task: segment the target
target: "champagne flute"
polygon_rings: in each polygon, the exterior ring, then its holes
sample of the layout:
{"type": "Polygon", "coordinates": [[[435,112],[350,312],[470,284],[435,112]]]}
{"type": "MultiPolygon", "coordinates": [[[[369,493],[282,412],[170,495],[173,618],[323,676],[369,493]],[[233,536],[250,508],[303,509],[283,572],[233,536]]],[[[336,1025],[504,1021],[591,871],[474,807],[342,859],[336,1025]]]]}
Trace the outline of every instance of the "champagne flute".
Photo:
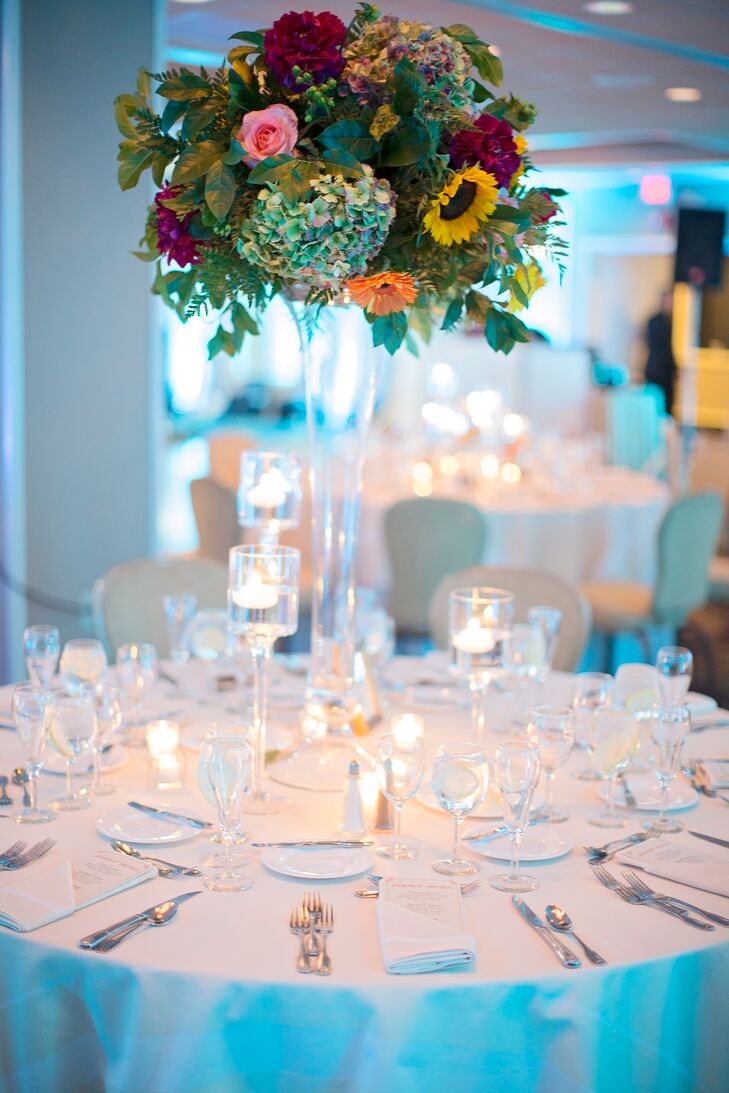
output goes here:
{"type": "Polygon", "coordinates": [[[47,625],[34,625],[27,628],[24,632],[23,639],[24,651],[29,678],[32,685],[45,691],[50,691],[52,679],[58,662],[60,649],[60,638],[58,628],[47,625]]]}
{"type": "Polygon", "coordinates": [[[89,791],[92,796],[104,796],[115,792],[116,787],[103,779],[101,761],[104,750],[121,727],[123,720],[120,691],[114,687],[86,685],[81,688],[79,693],[90,698],[96,709],[97,730],[92,747],[93,765],[93,778],[89,791]]]}
{"type": "Polygon", "coordinates": [[[495,777],[504,803],[504,816],[511,843],[511,865],[509,873],[499,875],[491,880],[491,886],[501,891],[512,892],[528,892],[538,887],[537,879],[519,872],[520,847],[524,832],[529,824],[530,808],[534,790],[538,780],[540,768],[539,751],[535,746],[527,741],[506,741],[497,748],[495,758],[495,777]]]}
{"type": "Polygon", "coordinates": [[[177,665],[183,664],[190,658],[185,642],[188,627],[194,617],[197,610],[197,597],[188,591],[164,596],[163,601],[163,608],[167,627],[169,642],[169,656],[173,663],[177,665]]]}
{"type": "Polygon", "coordinates": [[[553,802],[553,784],[556,770],[565,764],[571,752],[574,740],[574,717],[572,708],[550,705],[542,705],[533,708],[529,713],[529,721],[528,732],[529,738],[538,748],[541,769],[545,772],[546,778],[545,802],[543,808],[549,822],[554,823],[564,822],[568,819],[567,815],[555,810],[553,802]]]}
{"type": "Polygon", "coordinates": [[[483,800],[488,788],[488,766],[485,754],[478,745],[468,742],[458,742],[439,745],[433,765],[432,790],[440,806],[454,817],[454,838],[452,858],[433,861],[432,866],[435,871],[450,876],[468,876],[479,872],[481,866],[463,858],[461,846],[461,829],[464,818],[483,800]]]}
{"type": "Polygon", "coordinates": [[[395,810],[395,821],[394,842],[390,845],[381,846],[377,851],[378,855],[395,860],[407,860],[417,856],[417,850],[401,842],[401,815],[404,805],[419,789],[423,779],[425,767],[423,742],[421,737],[416,737],[410,740],[400,740],[396,733],[388,733],[381,737],[378,744],[377,775],[378,782],[385,797],[393,802],[395,810]]]}
{"type": "Polygon", "coordinates": [[[48,736],[48,706],[50,699],[47,689],[37,686],[28,686],[24,685],[14,688],[12,698],[12,707],[14,723],[25,750],[25,760],[28,773],[27,787],[30,805],[21,810],[16,817],[17,822],[34,824],[49,822],[55,818],[53,811],[37,808],[37,775],[43,764],[48,736]]]}
{"type": "Polygon", "coordinates": [[[94,704],[88,694],[76,693],[54,695],[49,707],[49,739],[66,761],[66,795],[52,802],[51,807],[59,811],[70,811],[84,809],[90,806],[90,795],[85,791],[76,791],[74,787],[74,763],[78,756],[86,753],[92,748],[97,729],[96,713],[94,704]]]}
{"type": "Polygon", "coordinates": [[[226,734],[211,739],[206,758],[206,777],[212,789],[218,813],[222,836],[222,869],[206,882],[206,887],[214,891],[231,892],[242,891],[251,887],[253,882],[236,871],[232,847],[240,816],[244,796],[249,783],[253,758],[253,751],[246,737],[226,734]]]}
{"type": "Polygon", "coordinates": [[[125,742],[133,746],[143,746],[146,742],[143,730],[142,699],[156,684],[158,676],[157,652],[154,646],[148,643],[126,643],[118,647],[116,661],[117,678],[124,692],[131,701],[133,706],[132,723],[125,736],[125,742]]]}
{"type": "Polygon", "coordinates": [[[528,622],[539,627],[542,633],[545,644],[545,657],[541,668],[537,676],[538,683],[543,684],[550,674],[556,649],[562,617],[561,609],[546,605],[536,605],[528,609],[527,618],[528,622]]]}
{"type": "Polygon", "coordinates": [[[60,676],[63,689],[69,694],[74,695],[83,684],[97,684],[106,678],[108,667],[107,657],[102,643],[96,639],[73,639],[65,643],[60,660],[60,676]]]}
{"type": "Polygon", "coordinates": [[[675,833],[684,830],[683,825],[676,821],[668,819],[666,815],[668,800],[668,790],[679,769],[683,746],[691,728],[690,710],[686,705],[675,705],[668,707],[655,707],[652,712],[650,722],[652,739],[656,747],[656,774],[660,783],[661,795],[661,808],[658,822],[646,821],[643,826],[647,828],[656,827],[661,833],[675,833]]]}
{"type": "MultiPolygon", "coordinates": [[[[208,777],[207,765],[212,743],[216,738],[228,736],[241,737],[250,740],[250,725],[232,718],[223,722],[211,722],[200,749],[197,770],[197,784],[204,798],[212,805],[216,805],[215,793],[208,777]]],[[[203,858],[202,864],[214,868],[219,868],[224,865],[226,860],[220,852],[212,851],[203,858]]],[[[248,837],[239,822],[235,830],[229,837],[229,845],[241,845],[247,843],[248,837]]],[[[235,867],[247,864],[249,858],[244,854],[234,854],[231,849],[229,859],[235,867]]],[[[216,844],[223,844],[222,830],[219,825],[208,837],[209,841],[216,844]]]]}
{"type": "Polygon", "coordinates": [[[663,707],[683,707],[691,683],[693,664],[693,655],[688,648],[674,646],[666,646],[659,649],[656,661],[660,702],[663,707]]]}
{"type": "Polygon", "coordinates": [[[243,807],[245,813],[267,814],[280,811],[290,804],[285,798],[271,794],[262,787],[265,768],[269,667],[274,643],[278,638],[295,633],[298,625],[300,552],[290,546],[236,546],[230,550],[228,602],[232,630],[244,638],[251,651],[254,671],[253,722],[255,750],[252,782],[247,792],[243,807]]]}
{"type": "Polygon", "coordinates": [[[595,826],[607,828],[620,828],[626,825],[626,818],[615,814],[614,797],[618,775],[626,769],[632,760],[638,746],[638,723],[635,717],[627,711],[610,707],[605,707],[595,710],[593,721],[593,742],[592,757],[596,768],[609,778],[608,809],[596,816],[588,818],[588,822],[595,826]]]}
{"type": "Polygon", "coordinates": [[[586,748],[588,755],[587,766],[574,774],[577,779],[592,781],[602,780],[602,775],[594,769],[592,762],[592,746],[595,713],[599,708],[612,705],[614,693],[614,678],[607,674],[595,672],[585,672],[577,675],[573,701],[575,728],[575,741],[579,747],[586,748]]]}
{"type": "Polygon", "coordinates": [[[485,725],[485,700],[490,681],[504,674],[508,664],[513,613],[513,596],[505,590],[485,587],[458,588],[449,595],[449,637],[451,652],[451,671],[454,676],[467,682],[471,697],[472,731],[476,740],[482,741],[485,725]]]}

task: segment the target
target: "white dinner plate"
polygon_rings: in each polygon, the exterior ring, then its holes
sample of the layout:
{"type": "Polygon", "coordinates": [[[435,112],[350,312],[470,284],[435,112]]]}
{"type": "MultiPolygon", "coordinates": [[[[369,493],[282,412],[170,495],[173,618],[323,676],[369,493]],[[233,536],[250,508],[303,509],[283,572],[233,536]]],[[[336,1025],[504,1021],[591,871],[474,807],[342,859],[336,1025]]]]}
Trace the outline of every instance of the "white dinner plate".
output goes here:
{"type": "Polygon", "coordinates": [[[697,692],[689,692],[686,697],[686,702],[689,708],[691,715],[697,717],[702,715],[711,713],[718,708],[718,702],[710,696],[703,695],[697,692]]]}
{"type": "MultiPolygon", "coordinates": [[[[628,774],[627,779],[629,788],[638,803],[634,807],[640,810],[656,812],[661,809],[661,793],[658,781],[654,773],[628,774]]],[[[667,811],[675,811],[690,808],[698,802],[700,796],[691,785],[681,779],[676,779],[669,785],[667,811]]],[[[619,780],[615,792],[615,805],[627,807],[622,785],[619,780]]],[[[607,801],[609,793],[609,783],[603,782],[597,786],[597,792],[602,800],[607,801]]]]}
{"type": "MultiPolygon", "coordinates": [[[[200,834],[200,830],[188,824],[151,816],[128,806],[124,806],[107,813],[97,820],[97,830],[109,839],[118,839],[132,844],[151,845],[175,843],[190,840],[200,834]]],[[[157,807],[178,811],[174,805],[161,804],[157,807]]]]}
{"type": "MultiPolygon", "coordinates": [[[[495,819],[503,820],[504,811],[501,796],[494,786],[490,785],[487,793],[484,799],[472,812],[468,813],[468,818],[487,820],[495,819]]],[[[445,811],[438,802],[429,782],[421,787],[416,799],[425,806],[438,812],[442,815],[446,815],[445,811]]],[[[542,798],[537,798],[536,793],[532,803],[532,810],[539,808],[542,803],[542,798]]]]}
{"type": "Polygon", "coordinates": [[[367,872],[372,867],[374,860],[373,854],[366,848],[300,848],[267,848],[261,855],[261,863],[274,872],[290,877],[313,880],[341,879],[351,877],[367,872]]]}
{"type": "MultiPolygon", "coordinates": [[[[524,834],[520,850],[520,862],[546,862],[565,856],[573,849],[573,843],[557,831],[547,830],[551,825],[543,825],[543,828],[530,828],[524,834]]],[[[505,835],[482,844],[469,842],[469,849],[477,851],[481,855],[495,860],[511,862],[511,849],[509,837],[505,835]]]]}
{"type": "MultiPolygon", "coordinates": [[[[112,772],[124,766],[128,760],[128,752],[122,745],[113,745],[110,751],[101,755],[101,769],[103,773],[112,772]]],[[[56,775],[66,775],[66,762],[63,756],[57,752],[49,750],[43,764],[41,771],[45,773],[56,775]]],[[[74,773],[81,775],[85,773],[92,773],[92,766],[90,761],[85,771],[81,765],[74,767],[74,773]]]]}

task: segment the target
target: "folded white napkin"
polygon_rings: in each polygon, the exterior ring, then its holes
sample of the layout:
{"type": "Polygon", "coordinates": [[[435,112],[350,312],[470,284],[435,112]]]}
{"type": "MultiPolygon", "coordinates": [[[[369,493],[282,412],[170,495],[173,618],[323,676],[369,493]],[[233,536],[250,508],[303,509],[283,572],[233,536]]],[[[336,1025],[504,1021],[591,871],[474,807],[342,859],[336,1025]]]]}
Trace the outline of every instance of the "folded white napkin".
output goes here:
{"type": "Polygon", "coordinates": [[[437,971],[452,967],[466,967],[475,961],[475,939],[460,927],[442,919],[444,914],[460,919],[460,892],[455,882],[424,879],[409,878],[383,881],[377,905],[378,930],[385,968],[389,974],[418,974],[437,971]],[[411,908],[418,906],[432,913],[420,913],[411,908]]]}
{"type": "Polygon", "coordinates": [[[103,850],[78,862],[64,862],[42,870],[29,869],[12,873],[0,888],[0,924],[20,932],[28,932],[70,915],[77,910],[158,875],[154,866],[130,857],[125,857],[110,850],[103,850]]]}
{"type": "Polygon", "coordinates": [[[640,869],[650,874],[694,888],[729,898],[729,850],[722,855],[720,850],[713,852],[694,847],[688,836],[669,838],[663,836],[656,840],[649,840],[620,852],[616,857],[622,864],[640,869]]]}

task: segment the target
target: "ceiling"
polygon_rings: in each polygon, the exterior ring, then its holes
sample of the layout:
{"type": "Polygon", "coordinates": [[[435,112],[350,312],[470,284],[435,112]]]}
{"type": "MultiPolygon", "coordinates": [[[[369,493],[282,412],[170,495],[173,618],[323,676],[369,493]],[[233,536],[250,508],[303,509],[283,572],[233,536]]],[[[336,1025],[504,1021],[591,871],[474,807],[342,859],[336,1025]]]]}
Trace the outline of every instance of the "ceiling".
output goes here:
{"type": "MultiPolygon", "coordinates": [[[[402,16],[444,25],[459,22],[472,26],[483,40],[500,48],[505,74],[504,87],[539,106],[539,117],[529,136],[535,161],[541,165],[607,166],[729,162],[729,2],[721,0],[633,0],[633,12],[612,17],[587,13],[581,0],[528,0],[524,4],[500,0],[394,0],[381,6],[402,16]],[[685,103],[670,102],[663,95],[665,87],[699,87],[702,101],[685,103]]],[[[318,5],[290,0],[209,0],[205,3],[167,0],[168,62],[216,64],[230,46],[227,38],[236,31],[267,26],[284,11],[318,5]]],[[[351,16],[355,0],[332,0],[325,5],[347,21],[351,16]]]]}

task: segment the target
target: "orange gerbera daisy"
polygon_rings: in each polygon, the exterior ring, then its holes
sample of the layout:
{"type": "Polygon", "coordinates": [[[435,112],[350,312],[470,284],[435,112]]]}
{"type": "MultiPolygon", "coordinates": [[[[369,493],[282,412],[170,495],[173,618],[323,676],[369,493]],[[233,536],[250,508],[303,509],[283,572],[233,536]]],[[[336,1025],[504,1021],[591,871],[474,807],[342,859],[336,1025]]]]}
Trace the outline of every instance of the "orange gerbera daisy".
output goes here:
{"type": "Polygon", "coordinates": [[[386,271],[363,277],[358,277],[348,282],[349,293],[354,301],[365,310],[376,316],[381,316],[400,311],[416,300],[418,294],[412,275],[391,271],[386,271]]]}

